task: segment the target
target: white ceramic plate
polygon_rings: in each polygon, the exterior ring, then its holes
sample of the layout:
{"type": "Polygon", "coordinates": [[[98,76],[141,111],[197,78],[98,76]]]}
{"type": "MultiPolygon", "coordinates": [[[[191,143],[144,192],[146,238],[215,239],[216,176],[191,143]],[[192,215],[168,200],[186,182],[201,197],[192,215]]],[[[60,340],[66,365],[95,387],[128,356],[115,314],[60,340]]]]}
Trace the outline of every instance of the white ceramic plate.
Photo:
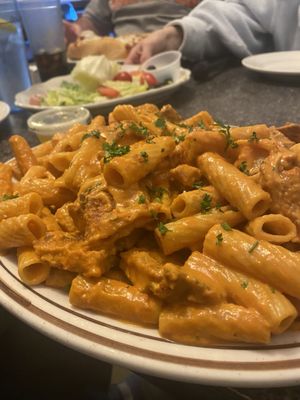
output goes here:
{"type": "Polygon", "coordinates": [[[176,380],[210,385],[244,387],[273,387],[285,385],[300,385],[300,333],[292,332],[276,337],[270,346],[252,346],[248,345],[234,346],[194,347],[173,343],[160,337],[156,329],[144,328],[129,324],[90,312],[74,308],[69,303],[67,294],[57,290],[40,286],[34,288],[26,286],[18,277],[15,256],[9,255],[0,257],[0,303],[12,313],[49,337],[77,350],[99,359],[147,374],[176,380]]]}
{"type": "Polygon", "coordinates": [[[8,116],[10,112],[10,108],[8,104],[2,101],[0,101],[0,122],[1,122],[8,116]]]}
{"type": "MultiPolygon", "coordinates": [[[[129,103],[133,105],[141,104],[147,102],[161,102],[172,94],[176,90],[190,79],[191,71],[187,69],[181,68],[179,79],[170,84],[156,88],[150,89],[148,91],[129,96],[98,102],[85,104],[80,105],[84,107],[92,111],[92,110],[104,113],[111,111],[117,104],[124,103],[129,103]]],[[[40,83],[32,86],[28,89],[17,94],[15,99],[15,103],[18,107],[31,110],[32,111],[38,111],[54,107],[46,106],[34,106],[29,103],[29,100],[32,95],[42,94],[43,96],[49,90],[58,88],[63,80],[71,80],[70,74],[53,78],[43,83],[40,83]]]]}
{"type": "Polygon", "coordinates": [[[254,71],[262,73],[269,74],[291,76],[300,76],[300,51],[284,51],[280,52],[263,53],[247,57],[242,60],[242,64],[247,68],[254,71]]]}

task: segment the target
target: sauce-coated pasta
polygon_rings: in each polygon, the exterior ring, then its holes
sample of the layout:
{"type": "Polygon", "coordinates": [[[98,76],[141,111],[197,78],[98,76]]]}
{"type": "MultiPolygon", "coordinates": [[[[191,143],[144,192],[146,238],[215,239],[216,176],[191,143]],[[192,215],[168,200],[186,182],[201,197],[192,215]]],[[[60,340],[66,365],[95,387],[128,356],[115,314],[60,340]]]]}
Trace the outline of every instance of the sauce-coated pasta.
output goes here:
{"type": "Polygon", "coordinates": [[[126,321],[157,327],[162,336],[181,343],[196,345],[231,342],[268,343],[273,335],[280,334],[290,328],[299,316],[292,298],[300,299],[300,163],[298,146],[273,127],[258,125],[233,128],[215,121],[205,110],[183,120],[170,105],[159,108],[149,103],[142,106],[118,105],[107,118],[96,116],[88,126],[77,125],[64,134],[55,134],[51,141],[31,150],[23,138],[14,135],[10,142],[16,158],[7,165],[1,163],[0,180],[7,192],[1,194],[0,209],[0,250],[17,248],[19,276],[28,285],[45,285],[68,290],[70,302],[76,307],[88,309],[126,321]]]}

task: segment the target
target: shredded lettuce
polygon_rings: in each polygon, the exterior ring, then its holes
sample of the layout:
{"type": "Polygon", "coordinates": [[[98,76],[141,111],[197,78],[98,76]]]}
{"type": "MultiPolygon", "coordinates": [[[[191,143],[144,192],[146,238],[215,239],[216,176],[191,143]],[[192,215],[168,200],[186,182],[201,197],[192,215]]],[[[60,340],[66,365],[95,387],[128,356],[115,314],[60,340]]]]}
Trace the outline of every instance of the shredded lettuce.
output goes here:
{"type": "Polygon", "coordinates": [[[103,83],[103,87],[104,86],[110,87],[119,91],[121,97],[129,96],[147,91],[148,87],[147,83],[142,84],[137,80],[133,80],[132,82],[128,81],[114,81],[108,80],[103,83]]]}
{"type": "Polygon", "coordinates": [[[65,81],[63,81],[61,85],[58,89],[54,90],[49,90],[46,95],[42,100],[42,105],[53,106],[67,106],[105,101],[107,99],[95,91],[89,91],[81,87],[79,84],[65,81]]]}
{"type": "MultiPolygon", "coordinates": [[[[63,81],[58,89],[49,90],[46,95],[42,99],[42,105],[51,106],[68,106],[79,105],[97,102],[103,102],[108,100],[108,98],[99,94],[96,90],[91,91],[84,88],[80,84],[66,81],[63,81]]],[[[108,80],[103,82],[103,86],[111,87],[119,91],[121,97],[129,96],[147,91],[148,87],[147,83],[142,84],[137,80],[133,80],[132,82],[126,81],[116,81],[108,80]]]]}

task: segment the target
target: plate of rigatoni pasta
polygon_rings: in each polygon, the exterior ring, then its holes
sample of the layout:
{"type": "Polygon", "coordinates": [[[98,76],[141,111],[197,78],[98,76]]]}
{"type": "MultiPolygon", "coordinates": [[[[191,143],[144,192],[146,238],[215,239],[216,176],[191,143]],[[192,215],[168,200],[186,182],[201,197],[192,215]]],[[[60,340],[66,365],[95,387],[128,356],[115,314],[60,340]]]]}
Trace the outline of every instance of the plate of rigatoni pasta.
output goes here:
{"type": "Polygon", "coordinates": [[[9,140],[15,158],[0,166],[1,197],[0,202],[0,303],[11,312],[41,332],[66,345],[97,358],[147,374],[196,383],[252,387],[294,385],[299,383],[300,369],[300,336],[299,332],[300,290],[300,146],[291,126],[278,128],[261,124],[237,127],[220,123],[205,110],[183,119],[170,104],[159,108],[153,104],[135,106],[124,104],[116,106],[107,118],[100,115],[93,118],[89,125],[76,125],[64,133],[58,133],[50,140],[32,149],[23,137],[14,134],[9,140]]]}

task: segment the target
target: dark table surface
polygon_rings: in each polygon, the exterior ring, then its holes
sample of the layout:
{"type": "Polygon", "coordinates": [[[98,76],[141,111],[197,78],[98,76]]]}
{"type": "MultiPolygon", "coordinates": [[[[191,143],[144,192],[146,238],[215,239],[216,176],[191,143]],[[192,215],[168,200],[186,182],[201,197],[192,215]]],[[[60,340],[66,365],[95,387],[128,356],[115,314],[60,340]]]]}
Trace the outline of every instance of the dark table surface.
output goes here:
{"type": "MultiPolygon", "coordinates": [[[[193,79],[169,98],[167,102],[173,105],[182,116],[188,117],[203,109],[210,112],[214,118],[228,124],[237,125],[244,125],[260,123],[279,126],[287,122],[300,122],[299,106],[300,102],[300,80],[274,79],[267,76],[253,74],[238,65],[234,65],[217,72],[212,71],[205,79],[197,81],[193,79]]],[[[300,399],[300,388],[257,390],[240,390],[233,392],[226,389],[197,388],[193,384],[189,387],[185,384],[171,384],[167,381],[153,378],[155,384],[166,389],[174,388],[170,392],[178,399],[184,393],[189,393],[191,399],[195,398],[208,399],[266,399],[271,400],[300,399]],[[177,392],[177,398],[173,392],[177,392]]],[[[38,141],[33,133],[27,131],[26,120],[31,114],[27,111],[21,111],[11,115],[0,124],[0,161],[7,161],[12,155],[8,143],[8,139],[11,134],[21,134],[28,140],[31,145],[37,145],[38,141]]]]}

